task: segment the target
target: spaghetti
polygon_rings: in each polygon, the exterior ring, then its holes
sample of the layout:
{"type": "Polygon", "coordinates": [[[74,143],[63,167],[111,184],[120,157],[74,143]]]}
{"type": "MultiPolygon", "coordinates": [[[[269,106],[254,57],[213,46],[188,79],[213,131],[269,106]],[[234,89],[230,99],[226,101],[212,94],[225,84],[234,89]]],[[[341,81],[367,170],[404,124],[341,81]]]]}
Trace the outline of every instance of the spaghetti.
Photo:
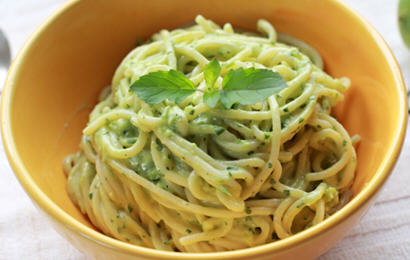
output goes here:
{"type": "Polygon", "coordinates": [[[64,169],[68,176],[68,191],[71,198],[94,225],[106,234],[126,242],[157,249],[186,252],[206,252],[231,250],[250,247],[285,238],[322,221],[340,207],[354,178],[356,155],[350,137],[342,125],[330,115],[331,107],[343,99],[343,93],[350,85],[347,78],[334,79],[321,70],[322,62],[318,53],[308,45],[286,35],[278,34],[266,20],[258,21],[258,30],[267,37],[246,33],[235,33],[229,22],[222,27],[198,15],[195,26],[171,31],[163,30],[153,36],[153,41],[138,47],[128,54],[116,71],[112,81],[112,87],[103,91],[99,102],[91,113],[89,122],[83,133],[79,152],[64,159],[64,169]],[[197,91],[178,105],[167,100],[150,106],[129,90],[131,83],[149,72],[174,69],[181,72],[196,85],[198,90],[205,90],[204,69],[211,59],[218,59],[222,69],[221,75],[216,81],[216,86],[221,86],[224,75],[231,69],[250,67],[268,69],[280,74],[287,84],[286,88],[262,102],[251,105],[237,105],[228,110],[220,106],[212,109],[202,101],[203,91],[197,91]],[[278,37],[288,43],[292,46],[276,42],[278,37]]]}

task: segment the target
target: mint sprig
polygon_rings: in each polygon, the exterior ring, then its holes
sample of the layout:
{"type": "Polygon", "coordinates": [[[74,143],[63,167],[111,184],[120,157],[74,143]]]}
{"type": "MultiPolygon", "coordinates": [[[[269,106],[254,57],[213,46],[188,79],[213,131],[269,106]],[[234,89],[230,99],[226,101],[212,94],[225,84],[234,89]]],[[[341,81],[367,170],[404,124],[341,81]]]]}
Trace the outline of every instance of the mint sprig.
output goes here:
{"type": "MultiPolygon", "coordinates": [[[[225,108],[230,109],[235,104],[250,105],[264,100],[283,89],[287,87],[286,83],[279,74],[270,70],[265,69],[245,68],[247,69],[240,68],[228,71],[223,80],[221,90],[214,87],[215,83],[221,72],[221,68],[219,62],[215,59],[206,66],[204,72],[205,81],[208,89],[204,92],[203,101],[211,107],[215,107],[219,100],[225,108]]],[[[186,97],[192,94],[196,91],[194,84],[180,72],[173,70],[168,71],[159,71],[149,73],[141,77],[131,85],[130,90],[138,95],[138,97],[150,104],[157,104],[166,99],[180,104],[186,97]]]]}

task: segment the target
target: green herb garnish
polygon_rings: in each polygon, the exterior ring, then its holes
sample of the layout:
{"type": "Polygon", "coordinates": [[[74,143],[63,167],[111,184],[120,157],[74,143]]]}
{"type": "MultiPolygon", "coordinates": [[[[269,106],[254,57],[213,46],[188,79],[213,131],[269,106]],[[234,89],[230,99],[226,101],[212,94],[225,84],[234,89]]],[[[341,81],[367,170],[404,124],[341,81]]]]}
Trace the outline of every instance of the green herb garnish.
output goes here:
{"type": "Polygon", "coordinates": [[[204,76],[206,84],[207,84],[208,88],[213,88],[215,83],[219,76],[221,72],[221,67],[218,61],[219,60],[214,59],[206,65],[204,72],[204,76]]]}
{"type": "Polygon", "coordinates": [[[204,97],[203,95],[204,102],[212,108],[215,107],[218,102],[220,98],[220,92],[218,91],[219,90],[214,88],[205,92],[204,93],[204,97]]]}
{"type": "Polygon", "coordinates": [[[245,69],[241,68],[234,70],[230,70],[224,78],[222,85],[221,102],[226,108],[231,108],[234,103],[238,103],[244,105],[251,105],[264,100],[287,86],[286,83],[279,74],[270,70],[250,68],[245,69]]]}
{"type": "Polygon", "coordinates": [[[191,233],[193,232],[189,229],[186,229],[186,233],[190,234],[191,233]]]}
{"type": "Polygon", "coordinates": [[[218,61],[219,60],[214,59],[206,65],[204,72],[204,76],[208,89],[204,94],[203,98],[205,103],[209,105],[211,108],[215,107],[218,102],[220,98],[220,94],[218,90],[219,89],[214,88],[215,83],[220,74],[221,70],[221,67],[218,61]]]}
{"type": "MultiPolygon", "coordinates": [[[[215,107],[219,101],[223,104],[225,108],[230,109],[234,104],[251,105],[264,100],[287,86],[286,83],[279,74],[270,70],[250,68],[245,69],[241,68],[234,70],[229,70],[222,82],[222,89],[218,89],[214,88],[215,82],[220,75],[221,69],[219,62],[215,59],[208,63],[204,71],[204,76],[208,89],[204,92],[203,101],[211,107],[215,107]]],[[[180,104],[184,99],[196,91],[194,84],[180,72],[173,69],[168,71],[158,71],[149,73],[141,77],[130,86],[130,90],[138,95],[138,97],[150,104],[157,104],[166,99],[180,104]]]]}
{"type": "Polygon", "coordinates": [[[218,136],[222,134],[225,130],[225,128],[221,127],[219,129],[218,127],[215,131],[215,132],[218,136]]]}
{"type": "Polygon", "coordinates": [[[141,77],[131,85],[130,90],[136,93],[138,97],[150,104],[157,104],[161,102],[166,99],[173,101],[177,103],[181,103],[186,97],[194,93],[196,89],[193,83],[182,73],[178,71],[172,70],[167,71],[158,71],[149,73],[141,77]]]}

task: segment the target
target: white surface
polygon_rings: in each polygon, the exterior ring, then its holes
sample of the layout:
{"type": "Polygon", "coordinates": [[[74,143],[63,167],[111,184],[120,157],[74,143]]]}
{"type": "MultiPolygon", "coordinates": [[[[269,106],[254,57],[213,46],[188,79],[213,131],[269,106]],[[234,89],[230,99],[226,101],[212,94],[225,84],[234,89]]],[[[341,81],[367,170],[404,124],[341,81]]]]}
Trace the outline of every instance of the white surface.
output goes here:
{"type": "MultiPolygon", "coordinates": [[[[357,226],[340,242],[320,259],[410,259],[410,180],[408,176],[410,168],[410,142],[409,137],[405,142],[401,156],[392,175],[375,204],[357,226]]],[[[0,146],[0,203],[2,210],[0,214],[0,259],[74,259],[79,260],[88,259],[55,232],[43,216],[39,214],[17,181],[6,159],[2,146],[0,146]]],[[[39,23],[65,1],[61,0],[0,0],[0,26],[8,36],[14,57],[24,41],[39,23]]],[[[410,81],[410,51],[406,49],[402,42],[398,31],[396,15],[397,9],[397,0],[345,0],[348,4],[357,10],[369,20],[383,36],[394,52],[403,72],[407,85],[410,81]]]]}

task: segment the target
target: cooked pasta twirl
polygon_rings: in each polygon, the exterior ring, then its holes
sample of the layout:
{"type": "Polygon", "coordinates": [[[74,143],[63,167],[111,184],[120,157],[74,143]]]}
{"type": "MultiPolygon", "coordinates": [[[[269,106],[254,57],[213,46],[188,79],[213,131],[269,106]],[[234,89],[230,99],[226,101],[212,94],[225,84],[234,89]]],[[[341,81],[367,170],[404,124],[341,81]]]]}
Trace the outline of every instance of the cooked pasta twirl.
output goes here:
{"type": "Polygon", "coordinates": [[[323,64],[319,54],[308,45],[292,37],[278,33],[265,19],[258,22],[258,29],[263,36],[250,32],[236,33],[229,23],[221,27],[199,15],[194,26],[171,31],[163,30],[153,36],[152,40],[134,49],[122,62],[115,73],[111,87],[101,93],[100,100],[90,115],[89,123],[83,132],[79,151],[64,160],[64,169],[68,176],[68,191],[71,198],[96,227],[106,234],[126,242],[157,249],[186,252],[206,252],[231,250],[250,247],[282,239],[321,222],[346,202],[349,188],[354,178],[356,156],[352,140],[344,128],[330,113],[332,107],[341,100],[350,83],[347,78],[334,79],[322,70],[323,64]],[[221,89],[224,77],[230,70],[252,68],[270,70],[278,73],[288,86],[265,100],[250,105],[234,104],[230,109],[218,104],[212,109],[202,98],[207,87],[204,77],[204,68],[215,58],[220,64],[221,70],[214,87],[221,89]],[[181,72],[195,85],[196,91],[179,103],[165,100],[156,104],[147,103],[130,90],[131,84],[150,72],[172,70],[181,72]]]}

